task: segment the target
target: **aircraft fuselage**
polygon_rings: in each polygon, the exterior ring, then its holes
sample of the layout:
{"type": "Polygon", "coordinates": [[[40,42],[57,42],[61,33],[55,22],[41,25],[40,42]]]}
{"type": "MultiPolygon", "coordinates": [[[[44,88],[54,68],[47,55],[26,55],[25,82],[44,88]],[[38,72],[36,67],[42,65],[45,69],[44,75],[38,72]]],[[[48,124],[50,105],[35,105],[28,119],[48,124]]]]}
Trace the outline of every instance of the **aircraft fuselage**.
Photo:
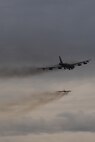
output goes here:
{"type": "Polygon", "coordinates": [[[70,69],[68,70],[74,69],[75,66],[71,64],[65,63],[59,63],[59,65],[65,69],[70,69]]]}

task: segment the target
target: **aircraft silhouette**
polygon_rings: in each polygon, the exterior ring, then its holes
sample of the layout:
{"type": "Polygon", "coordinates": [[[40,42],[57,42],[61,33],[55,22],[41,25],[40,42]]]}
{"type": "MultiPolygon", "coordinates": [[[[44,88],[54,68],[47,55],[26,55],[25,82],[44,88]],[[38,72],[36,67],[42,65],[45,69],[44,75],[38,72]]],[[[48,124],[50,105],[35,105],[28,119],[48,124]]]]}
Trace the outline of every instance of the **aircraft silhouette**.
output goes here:
{"type": "Polygon", "coordinates": [[[59,62],[60,60],[59,64],[52,66],[46,67],[42,67],[38,69],[47,70],[59,69],[63,69],[67,70],[65,69],[71,70],[75,68],[75,66],[81,66],[83,63],[84,65],[90,62],[90,59],[88,60],[78,62],[72,63],[67,63],[63,62],[61,57],[59,55],[59,62]]]}
{"type": "Polygon", "coordinates": [[[60,91],[56,91],[59,93],[68,93],[72,91],[70,90],[64,90],[60,91]]]}

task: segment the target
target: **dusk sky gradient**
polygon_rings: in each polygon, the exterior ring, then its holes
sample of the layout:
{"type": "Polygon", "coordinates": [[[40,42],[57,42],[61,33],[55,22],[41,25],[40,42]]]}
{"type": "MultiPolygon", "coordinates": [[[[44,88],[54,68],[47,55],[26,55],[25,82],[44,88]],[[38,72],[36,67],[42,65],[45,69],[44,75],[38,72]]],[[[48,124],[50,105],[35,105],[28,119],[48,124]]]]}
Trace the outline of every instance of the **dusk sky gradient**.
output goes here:
{"type": "Polygon", "coordinates": [[[58,56],[60,55],[64,61],[70,61],[70,62],[86,60],[87,59],[91,59],[90,63],[81,67],[77,67],[73,70],[69,71],[60,70],[52,71],[44,73],[40,73],[32,74],[32,72],[30,76],[6,78],[0,76],[0,141],[5,142],[10,142],[15,141],[22,142],[30,142],[32,139],[32,142],[44,142],[42,141],[51,142],[63,141],[66,142],[71,142],[75,141],[80,142],[86,141],[87,142],[95,142],[95,38],[95,1],[93,0],[32,0],[0,0],[0,74],[5,67],[7,73],[11,68],[16,68],[17,70],[22,68],[27,69],[27,67],[35,68],[36,67],[41,67],[51,65],[58,64],[59,62],[58,56]],[[59,98],[55,92],[59,90],[63,90],[65,89],[73,91],[67,95],[59,98]]]}

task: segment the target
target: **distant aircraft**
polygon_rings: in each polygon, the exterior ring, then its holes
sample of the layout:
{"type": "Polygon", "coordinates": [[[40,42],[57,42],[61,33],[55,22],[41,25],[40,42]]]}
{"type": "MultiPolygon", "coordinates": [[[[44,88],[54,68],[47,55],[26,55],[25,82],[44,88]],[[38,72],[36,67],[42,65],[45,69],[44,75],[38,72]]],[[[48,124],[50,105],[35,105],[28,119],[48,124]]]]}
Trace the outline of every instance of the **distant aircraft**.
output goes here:
{"type": "Polygon", "coordinates": [[[70,90],[64,90],[60,91],[56,91],[59,93],[68,93],[72,91],[70,90]]]}
{"type": "Polygon", "coordinates": [[[59,64],[53,66],[45,67],[39,68],[43,70],[48,70],[59,69],[63,69],[61,68],[71,70],[75,68],[75,66],[81,66],[82,64],[86,64],[90,62],[90,59],[88,60],[83,61],[79,62],[71,63],[67,63],[63,62],[60,56],[59,57],[59,62],[60,60],[59,64]]]}

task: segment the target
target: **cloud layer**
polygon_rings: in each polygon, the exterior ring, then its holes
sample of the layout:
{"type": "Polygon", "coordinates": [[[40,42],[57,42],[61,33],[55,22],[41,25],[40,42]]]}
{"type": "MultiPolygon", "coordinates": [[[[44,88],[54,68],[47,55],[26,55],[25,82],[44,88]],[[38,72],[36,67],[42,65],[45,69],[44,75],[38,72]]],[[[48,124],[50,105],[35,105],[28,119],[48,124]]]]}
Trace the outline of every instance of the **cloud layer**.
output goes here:
{"type": "Polygon", "coordinates": [[[61,133],[66,131],[79,132],[95,132],[95,113],[76,112],[65,112],[63,113],[56,117],[58,118],[48,121],[47,121],[43,119],[38,119],[38,118],[35,120],[30,117],[15,118],[4,122],[5,121],[0,121],[0,135],[25,135],[33,133],[35,134],[48,133],[61,133]]]}

